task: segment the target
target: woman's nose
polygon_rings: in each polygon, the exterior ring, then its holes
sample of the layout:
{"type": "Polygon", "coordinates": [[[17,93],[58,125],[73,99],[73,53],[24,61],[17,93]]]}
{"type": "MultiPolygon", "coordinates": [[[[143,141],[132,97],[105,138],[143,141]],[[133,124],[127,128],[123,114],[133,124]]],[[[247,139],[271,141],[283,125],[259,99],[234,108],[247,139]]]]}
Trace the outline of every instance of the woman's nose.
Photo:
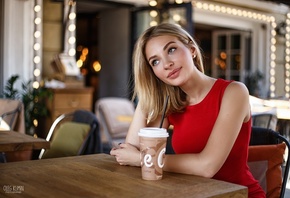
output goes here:
{"type": "Polygon", "coordinates": [[[164,68],[167,69],[169,68],[174,64],[172,60],[168,59],[165,60],[164,68]]]}

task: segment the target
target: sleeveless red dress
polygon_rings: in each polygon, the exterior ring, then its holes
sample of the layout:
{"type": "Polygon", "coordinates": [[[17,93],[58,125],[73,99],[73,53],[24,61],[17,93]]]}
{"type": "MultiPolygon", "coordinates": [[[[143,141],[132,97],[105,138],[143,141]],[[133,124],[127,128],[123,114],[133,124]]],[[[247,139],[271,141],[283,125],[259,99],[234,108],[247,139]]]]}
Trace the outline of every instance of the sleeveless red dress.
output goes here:
{"type": "MultiPolygon", "coordinates": [[[[184,112],[180,113],[175,113],[168,116],[169,123],[174,126],[174,132],[172,138],[172,146],[176,154],[193,153],[198,153],[202,151],[206,144],[211,133],[213,127],[218,116],[224,92],[226,88],[230,83],[232,81],[228,81],[221,79],[217,79],[207,96],[199,103],[195,105],[191,105],[186,107],[184,112]]],[[[213,179],[221,180],[241,185],[248,187],[248,197],[265,197],[265,193],[260,186],[257,180],[254,179],[247,165],[248,153],[248,147],[250,138],[251,126],[251,118],[248,122],[244,123],[229,155],[221,169],[214,175],[213,179]]]]}

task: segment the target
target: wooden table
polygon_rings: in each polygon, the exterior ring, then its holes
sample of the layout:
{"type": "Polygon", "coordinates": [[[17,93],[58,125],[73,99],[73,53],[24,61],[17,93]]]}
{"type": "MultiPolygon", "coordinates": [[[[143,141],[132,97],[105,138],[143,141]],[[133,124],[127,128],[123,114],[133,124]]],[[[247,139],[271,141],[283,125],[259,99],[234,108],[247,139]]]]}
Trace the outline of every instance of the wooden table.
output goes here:
{"type": "Polygon", "coordinates": [[[122,166],[116,163],[115,158],[106,154],[94,154],[81,156],[60,158],[15,162],[4,164],[0,164],[0,197],[47,197],[60,197],[64,198],[83,197],[89,198],[102,197],[127,197],[147,197],[151,198],[156,197],[221,197],[225,198],[230,197],[247,197],[247,188],[242,186],[221,181],[194,176],[188,175],[171,173],[165,172],[162,180],[156,181],[148,181],[142,180],[140,167],[122,166]]]}
{"type": "Polygon", "coordinates": [[[45,149],[49,149],[50,147],[50,142],[40,138],[36,138],[32,137],[32,136],[17,132],[11,131],[0,131],[0,152],[18,151],[35,150],[44,148],[45,149]]]}

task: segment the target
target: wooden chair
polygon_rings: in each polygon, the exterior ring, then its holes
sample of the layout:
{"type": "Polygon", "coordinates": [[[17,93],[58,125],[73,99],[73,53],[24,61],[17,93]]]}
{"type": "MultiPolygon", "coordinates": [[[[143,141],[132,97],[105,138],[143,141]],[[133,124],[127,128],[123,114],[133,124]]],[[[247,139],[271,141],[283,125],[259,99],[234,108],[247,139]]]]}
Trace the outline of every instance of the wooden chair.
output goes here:
{"type": "Polygon", "coordinates": [[[110,97],[99,99],[96,103],[95,108],[95,112],[100,122],[101,130],[104,135],[103,140],[104,147],[109,150],[113,147],[120,143],[124,142],[130,125],[135,111],[134,103],[128,99],[124,98],[110,97]]]}
{"type": "Polygon", "coordinates": [[[102,147],[98,121],[94,113],[84,110],[77,110],[71,113],[60,115],[53,123],[47,135],[46,140],[51,142],[51,148],[47,150],[42,149],[39,155],[39,159],[48,158],[62,157],[69,156],[82,155],[98,153],[102,153],[102,147]]]}
{"type": "Polygon", "coordinates": [[[285,193],[289,172],[289,161],[290,157],[286,151],[289,151],[290,145],[289,141],[284,137],[277,132],[271,129],[264,128],[258,127],[252,127],[252,131],[251,136],[249,150],[248,164],[253,175],[258,180],[262,187],[266,191],[267,198],[274,197],[278,197],[283,198],[285,193]]]}

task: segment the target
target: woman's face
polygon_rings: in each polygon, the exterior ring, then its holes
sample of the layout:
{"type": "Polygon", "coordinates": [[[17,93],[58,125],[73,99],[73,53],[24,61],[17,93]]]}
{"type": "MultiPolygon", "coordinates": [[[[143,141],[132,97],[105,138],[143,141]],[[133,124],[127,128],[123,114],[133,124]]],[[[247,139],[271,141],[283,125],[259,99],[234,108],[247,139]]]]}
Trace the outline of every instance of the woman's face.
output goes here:
{"type": "Polygon", "coordinates": [[[165,83],[174,86],[181,86],[188,81],[192,73],[194,67],[193,58],[195,51],[195,47],[189,47],[185,45],[174,36],[157,36],[159,37],[154,37],[150,39],[147,43],[145,48],[146,58],[153,70],[156,76],[165,83]]]}

